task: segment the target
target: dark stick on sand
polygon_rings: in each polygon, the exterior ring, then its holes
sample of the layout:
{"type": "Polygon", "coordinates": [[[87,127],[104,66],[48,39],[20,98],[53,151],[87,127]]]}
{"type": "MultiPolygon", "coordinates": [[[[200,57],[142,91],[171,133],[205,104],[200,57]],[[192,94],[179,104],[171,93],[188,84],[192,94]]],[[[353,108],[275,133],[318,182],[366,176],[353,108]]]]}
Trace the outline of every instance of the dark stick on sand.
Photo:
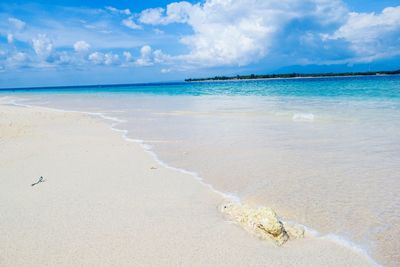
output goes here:
{"type": "Polygon", "coordinates": [[[34,186],[40,183],[45,181],[43,177],[41,175],[39,179],[36,183],[31,184],[31,186],[34,186]]]}

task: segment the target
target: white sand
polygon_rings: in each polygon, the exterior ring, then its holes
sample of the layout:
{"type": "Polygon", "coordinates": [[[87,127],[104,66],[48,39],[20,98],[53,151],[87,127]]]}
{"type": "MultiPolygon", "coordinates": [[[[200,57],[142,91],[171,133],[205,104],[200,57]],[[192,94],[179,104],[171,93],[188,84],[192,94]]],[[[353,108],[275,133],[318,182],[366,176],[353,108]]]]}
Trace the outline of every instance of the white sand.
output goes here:
{"type": "Polygon", "coordinates": [[[200,184],[189,175],[166,169],[159,165],[138,144],[125,141],[118,133],[111,131],[107,123],[84,114],[60,112],[45,109],[12,107],[1,105],[0,113],[0,266],[145,266],[149,265],[176,266],[357,266],[370,266],[368,259],[333,242],[309,237],[289,242],[282,247],[276,247],[272,242],[260,241],[239,227],[224,220],[216,207],[223,201],[221,197],[200,184]],[[42,175],[46,181],[35,186],[31,186],[42,175]]]}

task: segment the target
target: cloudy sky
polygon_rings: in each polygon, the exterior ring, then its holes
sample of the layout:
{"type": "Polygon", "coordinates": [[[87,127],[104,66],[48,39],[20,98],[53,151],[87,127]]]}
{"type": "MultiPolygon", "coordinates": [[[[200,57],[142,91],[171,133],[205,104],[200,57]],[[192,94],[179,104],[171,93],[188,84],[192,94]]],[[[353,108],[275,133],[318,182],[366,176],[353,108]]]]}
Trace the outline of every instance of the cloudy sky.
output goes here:
{"type": "Polygon", "coordinates": [[[377,0],[373,1],[351,0],[198,0],[176,2],[163,0],[143,0],[91,1],[72,0],[56,1],[2,0],[0,4],[0,87],[91,84],[149,82],[181,80],[188,77],[259,73],[306,72],[400,69],[400,0],[377,0]]]}

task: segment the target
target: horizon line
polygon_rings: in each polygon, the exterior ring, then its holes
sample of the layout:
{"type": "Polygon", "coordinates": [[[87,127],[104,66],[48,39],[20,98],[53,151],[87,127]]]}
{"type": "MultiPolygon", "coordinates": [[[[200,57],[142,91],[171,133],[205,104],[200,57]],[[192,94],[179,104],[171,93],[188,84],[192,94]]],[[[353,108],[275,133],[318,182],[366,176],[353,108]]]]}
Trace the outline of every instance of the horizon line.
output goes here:
{"type": "MultiPolygon", "coordinates": [[[[224,82],[237,81],[233,78],[239,76],[249,76],[253,75],[258,76],[263,76],[261,75],[270,76],[275,75],[280,76],[294,74],[304,75],[305,76],[293,77],[262,78],[250,79],[239,79],[239,81],[263,80],[286,79],[291,79],[300,78],[304,79],[311,78],[340,78],[359,77],[376,76],[380,77],[375,73],[386,72],[396,72],[400,71],[400,69],[392,71],[383,70],[379,71],[354,72],[359,74],[362,73],[372,73],[369,75],[356,75],[342,76],[339,74],[349,73],[347,72],[336,72],[314,73],[303,73],[297,72],[277,74],[253,74],[247,75],[225,76],[219,76],[204,78],[187,78],[182,80],[168,81],[149,82],[127,83],[105,84],[97,84],[75,85],[64,85],[42,86],[13,87],[6,87],[0,88],[0,91],[8,91],[48,89],[70,89],[79,87],[84,88],[90,88],[115,87],[140,86],[162,85],[165,84],[181,84],[193,82],[217,82],[226,81],[224,82]],[[222,80],[214,79],[218,77],[218,78],[225,77],[230,79],[222,80]],[[336,73],[339,76],[335,76],[336,73]],[[319,75],[317,76],[311,76],[313,75],[319,75]]],[[[389,74],[394,76],[397,74],[389,74]]]]}

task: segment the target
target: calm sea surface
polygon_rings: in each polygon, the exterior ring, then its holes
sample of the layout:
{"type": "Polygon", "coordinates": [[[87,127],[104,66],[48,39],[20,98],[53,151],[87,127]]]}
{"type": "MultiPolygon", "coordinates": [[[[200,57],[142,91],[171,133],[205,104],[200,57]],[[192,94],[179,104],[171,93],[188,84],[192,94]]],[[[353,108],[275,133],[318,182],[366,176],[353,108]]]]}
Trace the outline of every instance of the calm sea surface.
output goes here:
{"type": "Polygon", "coordinates": [[[244,202],[273,207],[282,218],[300,223],[318,231],[321,235],[344,240],[364,250],[376,261],[387,266],[400,266],[400,162],[400,75],[375,77],[304,79],[202,83],[155,84],[149,85],[58,88],[28,90],[0,91],[0,97],[10,97],[20,103],[78,111],[97,112],[123,120],[115,128],[128,130],[128,137],[142,140],[167,164],[197,173],[217,190],[237,195],[244,202]]]}

